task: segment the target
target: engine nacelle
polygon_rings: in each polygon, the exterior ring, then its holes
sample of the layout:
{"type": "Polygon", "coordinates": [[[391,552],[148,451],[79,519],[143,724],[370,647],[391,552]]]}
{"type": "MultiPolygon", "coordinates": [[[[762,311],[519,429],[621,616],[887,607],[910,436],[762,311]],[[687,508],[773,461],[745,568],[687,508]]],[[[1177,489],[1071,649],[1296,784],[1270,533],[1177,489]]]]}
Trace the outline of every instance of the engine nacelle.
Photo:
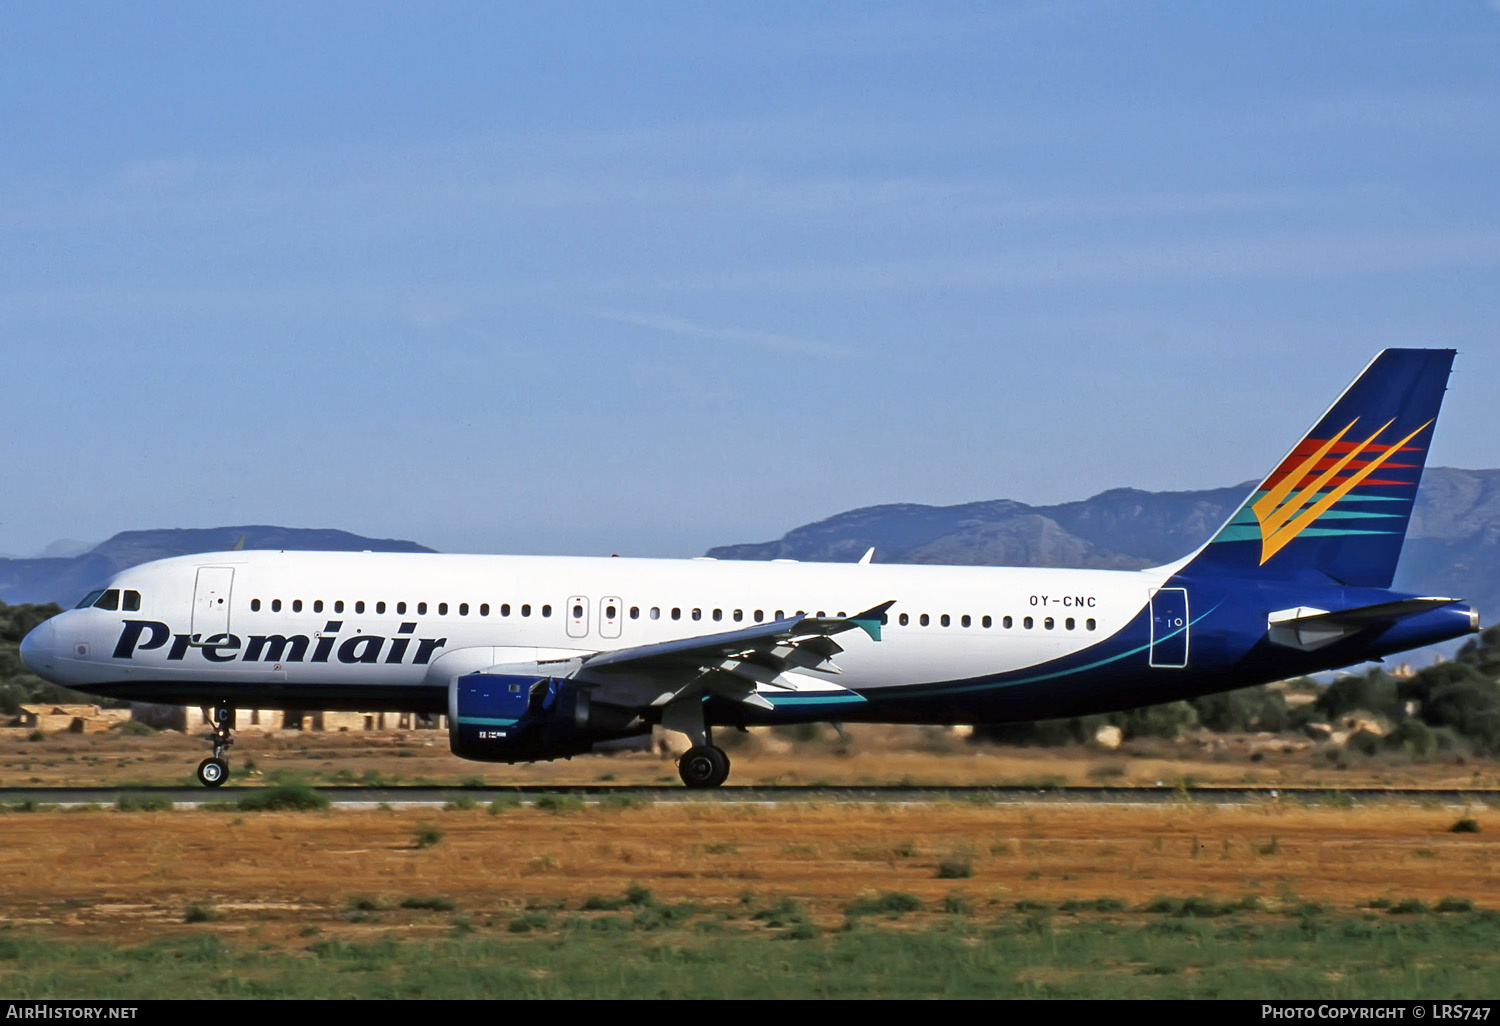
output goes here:
{"type": "Polygon", "coordinates": [[[648,733],[650,728],[631,711],[592,702],[589,690],[568,679],[525,674],[496,674],[480,672],[459,676],[449,684],[448,707],[451,751],[462,758],[479,761],[506,762],[546,760],[590,752],[596,743],[648,733]]]}

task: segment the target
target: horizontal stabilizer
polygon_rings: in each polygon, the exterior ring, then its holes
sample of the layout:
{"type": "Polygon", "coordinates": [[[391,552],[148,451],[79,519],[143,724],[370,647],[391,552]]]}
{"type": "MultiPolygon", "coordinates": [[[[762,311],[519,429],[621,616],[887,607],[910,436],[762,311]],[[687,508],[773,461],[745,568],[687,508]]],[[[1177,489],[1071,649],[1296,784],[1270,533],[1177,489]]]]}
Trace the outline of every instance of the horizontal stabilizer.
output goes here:
{"type": "Polygon", "coordinates": [[[1273,643],[1305,650],[1312,650],[1342,639],[1367,628],[1392,624],[1402,619],[1454,604],[1462,600],[1445,597],[1413,597],[1398,600],[1331,611],[1306,607],[1300,607],[1271,613],[1268,618],[1268,636],[1273,643]]]}

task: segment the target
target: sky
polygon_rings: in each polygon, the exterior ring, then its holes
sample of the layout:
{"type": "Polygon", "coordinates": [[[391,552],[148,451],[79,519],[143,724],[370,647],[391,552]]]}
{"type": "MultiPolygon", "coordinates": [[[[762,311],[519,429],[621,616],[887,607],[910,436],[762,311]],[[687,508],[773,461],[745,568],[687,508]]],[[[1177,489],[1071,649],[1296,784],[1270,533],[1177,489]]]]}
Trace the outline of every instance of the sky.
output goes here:
{"type": "Polygon", "coordinates": [[[143,4],[2,0],[0,43],[0,383],[10,442],[0,463],[0,553],[32,555],[60,537],[97,542],[121,530],[269,523],[411,539],[444,551],[691,556],[717,544],[761,541],[842,510],[884,502],[1069,501],[1122,485],[1157,490],[1217,487],[1263,475],[1381,347],[1436,346],[1460,350],[1430,464],[1500,468],[1493,405],[1500,361],[1500,1],[1214,4],[1197,2],[793,3],[591,2],[143,4]]]}

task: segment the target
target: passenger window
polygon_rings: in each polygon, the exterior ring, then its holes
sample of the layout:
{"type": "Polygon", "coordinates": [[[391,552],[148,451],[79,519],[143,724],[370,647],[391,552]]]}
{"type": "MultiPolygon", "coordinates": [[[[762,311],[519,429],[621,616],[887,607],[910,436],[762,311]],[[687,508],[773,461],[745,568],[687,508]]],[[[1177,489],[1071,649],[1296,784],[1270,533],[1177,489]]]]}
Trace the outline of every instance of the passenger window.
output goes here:
{"type": "Polygon", "coordinates": [[[744,616],[743,611],[739,609],[733,610],[733,620],[736,622],[741,622],[744,616]]]}
{"type": "Polygon", "coordinates": [[[95,608],[118,611],[119,607],[119,589],[110,589],[103,592],[99,599],[94,604],[95,608]]]}
{"type": "Polygon", "coordinates": [[[713,611],[713,621],[721,621],[723,614],[721,609],[715,608],[713,611]]]}
{"type": "Polygon", "coordinates": [[[1013,626],[1013,618],[1008,615],[1002,619],[1002,624],[1005,629],[1011,629],[1013,626]]]}
{"type": "Polygon", "coordinates": [[[424,601],[418,603],[418,615],[426,615],[428,610],[428,604],[424,601]]]}
{"type": "Polygon", "coordinates": [[[779,609],[775,611],[775,619],[779,621],[780,620],[785,619],[785,615],[784,610],[779,609]]]}
{"type": "Polygon", "coordinates": [[[323,600],[314,600],[313,612],[318,613],[322,613],[324,609],[324,604],[323,600]]]}
{"type": "Polygon", "coordinates": [[[984,615],[981,622],[983,628],[987,629],[992,627],[993,623],[991,615],[984,615]]]}
{"type": "Polygon", "coordinates": [[[660,607],[652,607],[650,611],[650,619],[655,620],[660,618],[660,607]]]}
{"type": "Polygon", "coordinates": [[[633,620],[639,618],[640,612],[639,607],[632,606],[630,610],[630,618],[633,620]]]}
{"type": "Polygon", "coordinates": [[[816,617],[820,619],[825,617],[825,612],[820,610],[816,613],[816,617]]]}
{"type": "Polygon", "coordinates": [[[466,616],[469,614],[469,603],[461,603],[459,606],[459,615],[466,616]]]}
{"type": "Polygon", "coordinates": [[[929,615],[925,613],[920,615],[919,620],[920,625],[925,627],[929,625],[930,621],[929,615]]]}
{"type": "Polygon", "coordinates": [[[1088,618],[1085,625],[1087,630],[1092,631],[1096,630],[1096,621],[1092,618],[1088,618]]]}
{"type": "Polygon", "coordinates": [[[344,613],[344,600],[336,600],[334,604],[334,613],[344,613]]]}
{"type": "Polygon", "coordinates": [[[541,615],[544,617],[551,617],[552,607],[548,604],[544,604],[541,609],[541,615]]]}
{"type": "Polygon", "coordinates": [[[575,620],[583,618],[583,608],[581,604],[575,603],[572,612],[572,616],[575,620]]]}
{"type": "Polygon", "coordinates": [[[1046,617],[1044,620],[1044,627],[1046,630],[1050,630],[1054,629],[1055,623],[1054,618],[1050,617],[1046,617]]]}
{"type": "Polygon", "coordinates": [[[521,617],[529,617],[531,614],[531,608],[530,604],[522,604],[521,609],[521,617]]]}
{"type": "Polygon", "coordinates": [[[966,628],[971,626],[972,622],[969,614],[963,614],[960,621],[961,626],[966,628]]]}
{"type": "Polygon", "coordinates": [[[673,607],[671,613],[671,617],[674,621],[681,619],[681,611],[680,607],[673,607]]]}
{"type": "Polygon", "coordinates": [[[1065,628],[1070,631],[1075,629],[1076,623],[1075,619],[1070,617],[1065,620],[1065,628]]]}
{"type": "Polygon", "coordinates": [[[387,606],[385,601],[377,601],[375,610],[377,614],[385,614],[387,606]]]}
{"type": "Polygon", "coordinates": [[[692,619],[696,621],[702,619],[702,612],[700,608],[695,607],[692,611],[692,619]]]}
{"type": "Polygon", "coordinates": [[[940,621],[941,626],[946,627],[950,626],[950,616],[947,614],[941,614],[940,621]]]}
{"type": "Polygon", "coordinates": [[[1033,628],[1034,624],[1033,617],[1028,616],[1023,619],[1023,627],[1028,630],[1033,628]]]}
{"type": "Polygon", "coordinates": [[[479,612],[481,617],[488,617],[490,614],[490,607],[488,603],[481,604],[479,612]]]}
{"type": "Polygon", "coordinates": [[[397,615],[405,615],[407,608],[406,602],[402,601],[397,603],[396,609],[397,615]]]}
{"type": "Polygon", "coordinates": [[[280,612],[281,610],[282,603],[280,599],[273,599],[271,605],[271,612],[280,612]]]}
{"type": "Polygon", "coordinates": [[[294,613],[298,613],[302,612],[303,606],[303,600],[298,599],[293,601],[292,610],[294,613]]]}
{"type": "Polygon", "coordinates": [[[125,611],[139,611],[141,603],[141,596],[138,591],[128,590],[123,593],[122,609],[125,611]]]}
{"type": "Polygon", "coordinates": [[[252,612],[258,612],[261,607],[261,601],[258,599],[252,599],[250,606],[252,612]]]}
{"type": "Polygon", "coordinates": [[[905,613],[899,614],[899,623],[901,626],[905,626],[909,625],[909,614],[905,613]]]}
{"type": "Polygon", "coordinates": [[[617,612],[616,607],[612,604],[606,607],[606,619],[612,620],[616,618],[617,612]]]}
{"type": "Polygon", "coordinates": [[[764,611],[759,609],[754,611],[754,621],[757,623],[763,622],[764,618],[764,611]]]}
{"type": "Polygon", "coordinates": [[[355,610],[356,614],[363,614],[365,611],[365,602],[362,600],[357,600],[355,604],[355,610]]]}
{"type": "Polygon", "coordinates": [[[511,613],[511,608],[509,603],[502,603],[500,609],[501,617],[509,617],[511,613]]]}
{"type": "Polygon", "coordinates": [[[448,609],[448,605],[445,601],[438,604],[438,615],[447,615],[448,609]]]}

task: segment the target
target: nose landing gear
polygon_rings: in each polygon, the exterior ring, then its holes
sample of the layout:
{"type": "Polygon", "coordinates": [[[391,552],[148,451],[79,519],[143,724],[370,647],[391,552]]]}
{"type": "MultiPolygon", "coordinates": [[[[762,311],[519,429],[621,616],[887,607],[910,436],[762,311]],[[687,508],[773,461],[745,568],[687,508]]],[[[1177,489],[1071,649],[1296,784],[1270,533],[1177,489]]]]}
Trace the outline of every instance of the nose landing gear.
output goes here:
{"type": "Polygon", "coordinates": [[[202,761],[197,768],[198,779],[205,787],[217,787],[223,784],[230,774],[226,754],[228,748],[233,742],[230,735],[234,721],[234,709],[222,701],[215,709],[213,715],[213,734],[207,738],[212,747],[212,756],[202,761]]]}

